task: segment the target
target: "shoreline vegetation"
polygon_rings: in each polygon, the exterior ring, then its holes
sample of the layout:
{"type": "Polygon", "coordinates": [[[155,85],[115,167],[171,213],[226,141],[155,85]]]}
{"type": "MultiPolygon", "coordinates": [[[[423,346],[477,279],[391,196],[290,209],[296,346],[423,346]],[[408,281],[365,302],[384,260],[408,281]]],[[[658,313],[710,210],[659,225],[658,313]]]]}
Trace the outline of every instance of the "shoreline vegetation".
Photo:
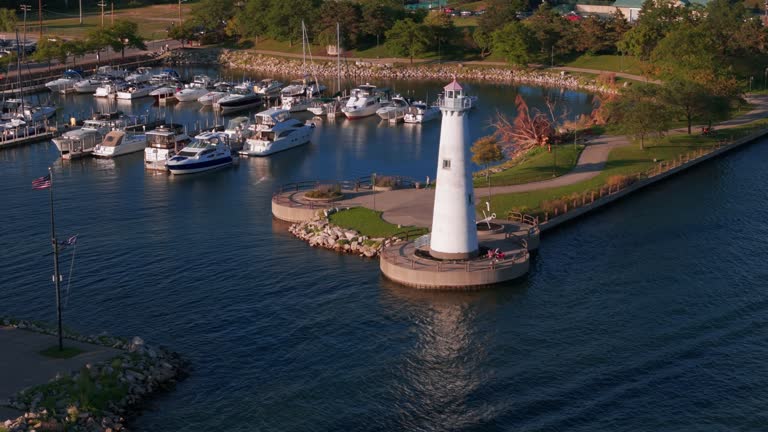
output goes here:
{"type": "MultiPolygon", "coordinates": [[[[172,390],[177,382],[188,375],[189,365],[179,354],[162,347],[147,345],[139,336],[128,339],[106,335],[84,336],[65,329],[64,339],[117,349],[124,352],[106,361],[86,365],[79,370],[55,377],[45,384],[29,387],[10,397],[7,403],[9,407],[23,412],[22,416],[0,423],[0,430],[19,432],[46,430],[120,431],[127,430],[127,422],[139,415],[145,402],[157,393],[172,390]]],[[[56,334],[55,328],[39,322],[0,317],[0,325],[48,335],[56,334]]]]}

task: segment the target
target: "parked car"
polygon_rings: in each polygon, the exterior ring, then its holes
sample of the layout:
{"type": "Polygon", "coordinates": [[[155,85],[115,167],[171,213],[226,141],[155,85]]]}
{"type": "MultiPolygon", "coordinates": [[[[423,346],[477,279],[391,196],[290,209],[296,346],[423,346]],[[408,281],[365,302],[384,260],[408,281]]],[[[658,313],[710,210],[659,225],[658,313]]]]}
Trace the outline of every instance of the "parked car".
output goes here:
{"type": "Polygon", "coordinates": [[[461,11],[460,14],[463,17],[467,17],[472,16],[472,12],[470,11],[461,11]]]}

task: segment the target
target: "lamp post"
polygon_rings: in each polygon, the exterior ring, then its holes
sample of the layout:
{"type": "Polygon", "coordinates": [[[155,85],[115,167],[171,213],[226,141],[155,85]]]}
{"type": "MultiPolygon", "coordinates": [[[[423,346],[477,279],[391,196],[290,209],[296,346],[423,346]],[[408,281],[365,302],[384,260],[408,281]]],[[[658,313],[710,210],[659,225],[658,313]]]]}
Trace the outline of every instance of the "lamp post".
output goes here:
{"type": "Polygon", "coordinates": [[[103,0],[96,5],[100,7],[101,7],[101,26],[103,29],[104,25],[104,9],[106,5],[106,2],[103,0]]]}
{"type": "Polygon", "coordinates": [[[754,78],[754,76],[750,76],[749,81],[749,92],[753,91],[752,90],[752,86],[754,78]]]}
{"type": "Polygon", "coordinates": [[[768,67],[766,67],[764,71],[764,89],[768,88],[768,67]]]}

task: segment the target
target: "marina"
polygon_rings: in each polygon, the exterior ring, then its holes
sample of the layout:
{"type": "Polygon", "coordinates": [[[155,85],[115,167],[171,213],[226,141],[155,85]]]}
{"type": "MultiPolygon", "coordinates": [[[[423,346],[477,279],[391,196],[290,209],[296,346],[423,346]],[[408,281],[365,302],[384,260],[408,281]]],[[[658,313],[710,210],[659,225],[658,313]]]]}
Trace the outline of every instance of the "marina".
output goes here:
{"type": "MultiPolygon", "coordinates": [[[[278,186],[293,181],[363,177],[376,172],[422,179],[435,171],[441,122],[439,117],[422,124],[393,124],[374,115],[358,120],[318,120],[306,111],[293,116],[316,124],[309,144],[265,157],[240,159],[238,164],[197,175],[169,175],[145,168],[147,151],[112,159],[60,160],[57,147],[45,140],[0,152],[2,188],[9,201],[0,214],[16,228],[3,236],[1,283],[8,300],[0,307],[30,317],[48,317],[51,307],[36,288],[48,288],[49,257],[43,256],[45,246],[27,241],[31,237],[45,238],[48,215],[38,196],[29,192],[28,177],[52,164],[58,179],[60,231],[83,232],[78,258],[80,270],[65,296],[68,325],[148,336],[189,355],[196,373],[136,421],[137,430],[200,430],[258,421],[265,430],[444,430],[445,423],[527,430],[662,429],[701,422],[697,403],[713,399],[738,408],[744,419],[759,415],[761,404],[742,403],[750,397],[768,397],[758,381],[764,349],[758,342],[745,354],[742,343],[755,340],[747,331],[768,311],[760,299],[760,277],[745,276],[758,269],[766,247],[752,232],[765,228],[751,216],[760,210],[766,174],[756,166],[766,151],[764,145],[751,146],[644,191],[567,229],[550,232],[529,265],[532,276],[481,292],[427,293],[405,288],[379,276],[379,262],[310,248],[287,233],[288,224],[272,219],[268,203],[278,186]],[[596,392],[609,396],[592,408],[577,402],[596,392]],[[730,380],[714,390],[704,378],[714,373],[730,380]],[[711,244],[725,245],[724,260],[712,260],[711,244]],[[595,409],[610,405],[616,417],[595,416],[595,409]],[[716,334],[701,336],[701,327],[718,327],[716,334]],[[697,395],[689,400],[676,397],[681,391],[697,395]],[[743,181],[756,186],[744,195],[743,181]],[[438,405],[446,416],[433,416],[438,405]],[[657,406],[652,416],[644,407],[657,406]]],[[[151,97],[125,103],[95,100],[91,95],[54,95],[60,120],[118,107],[126,114],[156,113],[164,121],[182,126],[167,132],[163,149],[181,150],[185,128],[194,131],[208,124],[226,125],[232,117],[186,102],[157,107],[151,97]]],[[[515,95],[525,94],[535,107],[548,95],[566,101],[574,115],[591,110],[592,96],[578,91],[468,83],[480,103],[472,113],[471,141],[489,133],[484,126],[497,107],[511,111],[515,95]]],[[[417,101],[435,93],[445,82],[380,82],[417,101]]],[[[218,76],[220,71],[200,69],[181,73],[218,76]]],[[[261,109],[236,113],[253,119],[261,109]]],[[[710,416],[729,415],[716,409],[710,416]]]]}

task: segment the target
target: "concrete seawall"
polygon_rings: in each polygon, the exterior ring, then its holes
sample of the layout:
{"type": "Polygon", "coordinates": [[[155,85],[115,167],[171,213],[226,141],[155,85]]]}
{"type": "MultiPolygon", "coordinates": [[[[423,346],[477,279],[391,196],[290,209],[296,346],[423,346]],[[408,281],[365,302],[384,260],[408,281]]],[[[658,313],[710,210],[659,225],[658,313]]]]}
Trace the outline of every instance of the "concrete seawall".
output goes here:
{"type": "Polygon", "coordinates": [[[736,140],[732,143],[721,147],[699,157],[690,160],[678,166],[645,179],[639,181],[629,186],[618,191],[602,197],[591,203],[573,209],[559,216],[550,219],[540,224],[540,228],[542,232],[552,230],[594,211],[599,209],[637,191],[673,176],[699,164],[720,156],[730,151],[741,147],[758,139],[768,135],[768,129],[763,129],[747,136],[736,140]]]}

